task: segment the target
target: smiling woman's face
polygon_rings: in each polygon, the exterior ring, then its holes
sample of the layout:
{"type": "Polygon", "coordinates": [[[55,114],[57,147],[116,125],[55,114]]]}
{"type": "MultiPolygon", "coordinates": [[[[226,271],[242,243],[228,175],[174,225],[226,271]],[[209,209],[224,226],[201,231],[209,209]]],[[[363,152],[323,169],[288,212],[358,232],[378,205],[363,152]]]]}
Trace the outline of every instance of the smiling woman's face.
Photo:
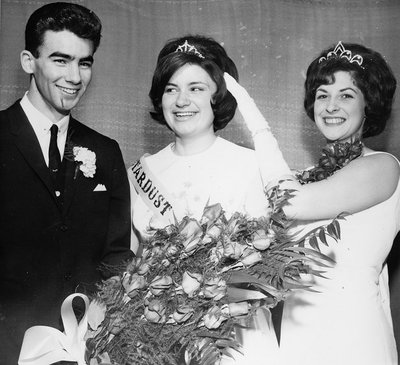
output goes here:
{"type": "Polygon", "coordinates": [[[213,125],[214,115],[211,104],[212,98],[217,90],[217,86],[210,76],[202,67],[192,64],[187,64],[175,72],[167,84],[162,97],[162,107],[165,120],[172,131],[180,138],[191,138],[207,134],[214,133],[213,125]]]}
{"type": "Polygon", "coordinates": [[[350,72],[339,71],[334,74],[335,79],[334,83],[319,86],[316,92],[314,107],[314,117],[317,127],[327,140],[332,141],[348,141],[355,137],[361,137],[362,133],[362,128],[364,120],[366,103],[363,95],[360,89],[356,86],[350,72]]]}

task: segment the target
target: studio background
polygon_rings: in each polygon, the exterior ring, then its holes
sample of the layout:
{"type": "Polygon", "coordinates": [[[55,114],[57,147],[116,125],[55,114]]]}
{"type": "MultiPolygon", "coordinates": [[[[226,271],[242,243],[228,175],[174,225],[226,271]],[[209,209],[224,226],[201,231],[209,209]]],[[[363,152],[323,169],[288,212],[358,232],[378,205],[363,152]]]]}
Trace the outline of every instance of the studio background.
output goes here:
{"type": "MultiPolygon", "coordinates": [[[[221,42],[238,67],[241,84],[248,90],[268,120],[291,168],[300,169],[315,163],[324,142],[303,110],[303,86],[307,66],[321,50],[340,41],[361,43],[378,51],[384,55],[400,83],[400,0],[83,0],[74,1],[93,10],[103,21],[103,37],[95,58],[93,79],[89,89],[73,114],[78,120],[119,141],[127,167],[146,152],[154,153],[173,140],[173,136],[169,130],[153,121],[148,114],[151,109],[148,94],[157,54],[167,40],[187,33],[208,35],[221,42]]],[[[29,16],[37,7],[52,1],[20,0],[0,0],[0,109],[4,109],[23,96],[29,84],[29,78],[20,68],[19,55],[24,46],[24,27],[29,16]]],[[[366,142],[371,148],[390,152],[400,158],[400,90],[397,90],[392,116],[383,134],[366,142]]],[[[400,272],[397,268],[400,242],[393,248],[390,259],[392,307],[397,340],[400,349],[400,272]]],[[[227,139],[247,147],[252,147],[251,137],[238,116],[219,134],[227,139]]]]}

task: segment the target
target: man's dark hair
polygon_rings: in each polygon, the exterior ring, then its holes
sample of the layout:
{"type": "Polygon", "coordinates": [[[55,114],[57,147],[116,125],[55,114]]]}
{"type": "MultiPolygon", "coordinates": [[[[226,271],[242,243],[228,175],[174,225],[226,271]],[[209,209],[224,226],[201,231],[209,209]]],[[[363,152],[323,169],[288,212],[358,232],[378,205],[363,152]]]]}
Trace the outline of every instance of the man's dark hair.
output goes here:
{"type": "Polygon", "coordinates": [[[81,5],[71,3],[58,2],[45,5],[34,11],[28,20],[25,31],[25,49],[31,52],[36,59],[39,55],[39,48],[43,43],[44,35],[47,30],[57,32],[67,30],[73,33],[78,37],[92,41],[93,45],[93,52],[96,51],[100,43],[102,25],[100,20],[94,12],[81,5]]]}

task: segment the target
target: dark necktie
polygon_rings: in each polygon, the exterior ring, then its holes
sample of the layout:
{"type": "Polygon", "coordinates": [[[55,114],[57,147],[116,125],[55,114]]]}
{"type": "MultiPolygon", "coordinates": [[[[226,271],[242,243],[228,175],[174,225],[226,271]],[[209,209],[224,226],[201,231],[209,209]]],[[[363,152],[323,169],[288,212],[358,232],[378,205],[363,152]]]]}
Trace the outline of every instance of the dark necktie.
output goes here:
{"type": "Polygon", "coordinates": [[[49,149],[49,167],[51,171],[51,172],[55,173],[59,170],[61,162],[60,153],[58,149],[57,142],[58,129],[57,125],[53,124],[51,128],[50,127],[51,135],[49,149]]]}

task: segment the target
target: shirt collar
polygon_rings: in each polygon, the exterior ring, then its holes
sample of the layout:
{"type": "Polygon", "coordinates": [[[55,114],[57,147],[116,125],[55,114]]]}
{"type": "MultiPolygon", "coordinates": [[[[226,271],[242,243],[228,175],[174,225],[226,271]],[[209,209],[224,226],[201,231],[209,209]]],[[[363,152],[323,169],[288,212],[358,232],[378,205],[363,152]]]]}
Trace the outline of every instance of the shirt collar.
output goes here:
{"type": "Polygon", "coordinates": [[[52,125],[55,124],[59,127],[59,133],[63,134],[67,131],[70,118],[70,114],[62,118],[58,121],[56,123],[52,123],[50,119],[37,109],[30,101],[28,97],[28,91],[27,91],[20,102],[20,104],[32,125],[42,130],[49,131],[52,125]]]}

